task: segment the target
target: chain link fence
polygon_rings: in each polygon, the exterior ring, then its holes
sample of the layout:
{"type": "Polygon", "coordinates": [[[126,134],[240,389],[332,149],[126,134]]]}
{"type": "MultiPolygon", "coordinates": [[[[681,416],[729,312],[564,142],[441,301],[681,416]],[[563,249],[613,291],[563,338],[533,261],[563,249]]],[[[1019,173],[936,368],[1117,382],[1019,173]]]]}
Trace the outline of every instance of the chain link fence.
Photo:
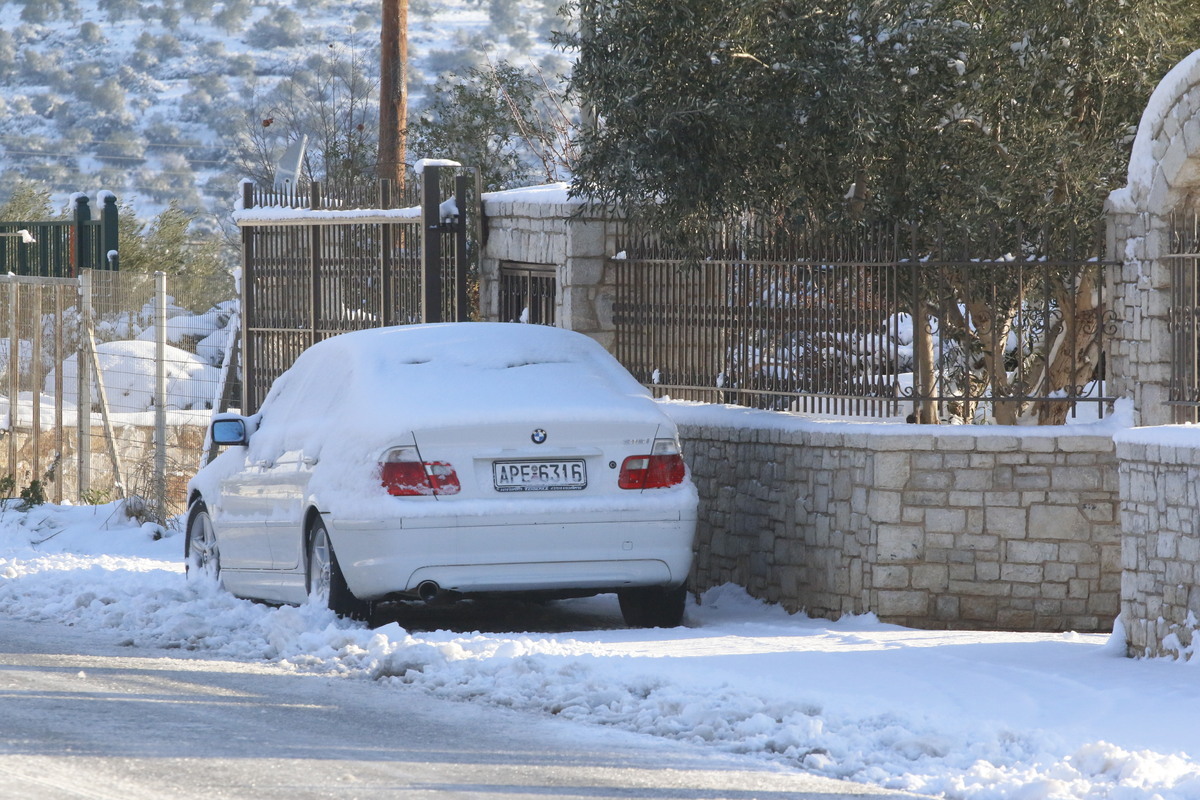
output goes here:
{"type": "Polygon", "coordinates": [[[202,462],[208,419],[229,393],[229,350],[236,340],[237,301],[174,296],[166,275],[89,271],[71,279],[0,276],[0,436],[5,444],[0,449],[0,502],[19,493],[60,503],[94,503],[120,498],[137,498],[147,517],[164,524],[183,510],[187,481],[202,462]]]}

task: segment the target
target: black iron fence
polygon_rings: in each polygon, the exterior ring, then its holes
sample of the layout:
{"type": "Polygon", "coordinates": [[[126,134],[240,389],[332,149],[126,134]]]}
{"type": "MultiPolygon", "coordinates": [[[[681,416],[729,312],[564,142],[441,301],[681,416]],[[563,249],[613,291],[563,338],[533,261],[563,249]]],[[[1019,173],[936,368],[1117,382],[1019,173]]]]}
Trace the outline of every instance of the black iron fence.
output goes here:
{"type": "Polygon", "coordinates": [[[109,193],[102,193],[99,217],[94,219],[88,196],[80,194],[73,197],[72,219],[47,221],[0,221],[0,274],[60,278],[77,276],[84,270],[115,270],[118,266],[118,210],[116,197],[109,193]]]}
{"type": "Polygon", "coordinates": [[[421,176],[409,179],[403,193],[381,181],[374,196],[330,197],[315,182],[302,192],[282,193],[260,190],[250,183],[243,184],[242,209],[238,217],[243,247],[241,367],[244,379],[241,406],[249,414],[259,407],[273,381],[308,347],[324,338],[350,331],[391,325],[468,319],[472,313],[469,296],[468,211],[477,202],[475,182],[466,175],[429,166],[421,176]]]}
{"type": "Polygon", "coordinates": [[[499,317],[501,321],[551,325],[556,323],[555,305],[557,288],[556,266],[501,262],[499,277],[499,317]]]}
{"type": "Polygon", "coordinates": [[[1100,417],[1111,402],[1104,385],[1104,338],[1112,332],[1104,295],[1102,236],[1058,242],[1044,229],[1020,229],[1007,232],[987,231],[952,240],[944,231],[921,231],[909,226],[867,226],[841,235],[795,236],[740,221],[715,231],[700,253],[685,257],[661,245],[651,234],[629,225],[620,238],[615,309],[618,358],[658,395],[812,413],[874,417],[903,416],[922,421],[1061,422],[1088,406],[1100,417]]]}

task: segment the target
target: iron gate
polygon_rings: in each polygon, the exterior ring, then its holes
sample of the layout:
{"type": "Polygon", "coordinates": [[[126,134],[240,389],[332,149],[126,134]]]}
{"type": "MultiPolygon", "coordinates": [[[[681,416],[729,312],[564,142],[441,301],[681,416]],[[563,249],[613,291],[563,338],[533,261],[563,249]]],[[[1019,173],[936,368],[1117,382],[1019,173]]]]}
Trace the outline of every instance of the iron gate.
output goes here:
{"type": "Polygon", "coordinates": [[[1170,234],[1169,253],[1164,257],[1171,274],[1171,303],[1168,315],[1168,325],[1172,340],[1172,363],[1168,401],[1175,409],[1176,422],[1183,423],[1200,421],[1200,223],[1200,214],[1193,211],[1174,214],[1170,219],[1170,234]]]}
{"type": "Polygon", "coordinates": [[[466,175],[454,175],[429,165],[419,179],[408,180],[409,193],[395,198],[389,182],[380,181],[376,198],[323,196],[320,185],[314,182],[305,194],[265,192],[248,183],[243,185],[242,209],[237,216],[243,248],[241,359],[243,381],[241,404],[243,413],[255,413],[273,382],[310,345],[340,333],[383,326],[469,319],[468,208],[477,201],[477,189],[466,175]],[[458,214],[442,196],[452,194],[458,214]]]}
{"type": "Polygon", "coordinates": [[[556,324],[555,302],[557,289],[557,267],[553,265],[529,264],[510,262],[502,262],[500,266],[499,283],[499,302],[500,320],[508,322],[522,322],[552,326],[556,324]]]}

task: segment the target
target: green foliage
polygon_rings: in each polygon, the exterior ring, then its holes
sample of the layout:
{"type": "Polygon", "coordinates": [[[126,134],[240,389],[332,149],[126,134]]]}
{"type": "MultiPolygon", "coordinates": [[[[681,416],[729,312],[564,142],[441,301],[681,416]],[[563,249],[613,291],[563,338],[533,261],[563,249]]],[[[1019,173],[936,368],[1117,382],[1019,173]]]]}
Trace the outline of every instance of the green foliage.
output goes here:
{"type": "Polygon", "coordinates": [[[573,123],[561,88],[554,87],[540,75],[503,62],[495,67],[471,68],[462,79],[446,79],[435,87],[435,94],[408,129],[408,149],[414,156],[451,158],[464,164],[477,165],[481,171],[485,188],[489,190],[508,188],[530,182],[560,180],[566,169],[567,140],[573,123]]]}
{"type": "MultiPolygon", "coordinates": [[[[20,502],[16,508],[21,511],[26,511],[33,507],[46,503],[47,497],[43,483],[37,479],[33,479],[30,484],[19,492],[20,502]]],[[[16,479],[11,473],[0,478],[0,512],[7,510],[8,504],[12,499],[16,486],[16,479]]]]}
{"type": "Polygon", "coordinates": [[[21,490],[20,495],[22,510],[27,510],[33,507],[43,504],[47,501],[47,496],[42,482],[37,479],[33,479],[27,487],[21,490]]]}
{"type": "Polygon", "coordinates": [[[200,239],[189,234],[195,219],[173,202],[148,225],[138,220],[129,208],[122,206],[119,218],[119,268],[121,272],[148,274],[161,270],[167,274],[169,291],[177,303],[194,311],[203,311],[235,295],[233,279],[221,256],[220,242],[214,238],[200,239]]]}
{"type": "Polygon", "coordinates": [[[91,488],[81,494],[81,502],[87,505],[102,505],[108,502],[111,497],[111,490],[95,488],[91,488]]]}
{"type": "Polygon", "coordinates": [[[7,198],[0,208],[0,220],[27,221],[51,220],[59,216],[53,213],[50,206],[50,193],[40,184],[29,180],[17,179],[8,184],[11,188],[7,198]]]}
{"type": "Polygon", "coordinates": [[[581,29],[563,41],[579,51],[571,86],[599,123],[582,134],[575,191],[632,208],[682,238],[711,219],[748,210],[789,218],[809,214],[822,224],[853,221],[871,213],[891,219],[969,227],[1024,218],[1079,224],[1097,219],[1106,193],[1122,182],[1131,132],[1155,83],[1196,41],[1200,7],[1177,0],[1013,0],[984,4],[963,0],[838,0],[813,4],[786,0],[575,0],[581,29]]]}

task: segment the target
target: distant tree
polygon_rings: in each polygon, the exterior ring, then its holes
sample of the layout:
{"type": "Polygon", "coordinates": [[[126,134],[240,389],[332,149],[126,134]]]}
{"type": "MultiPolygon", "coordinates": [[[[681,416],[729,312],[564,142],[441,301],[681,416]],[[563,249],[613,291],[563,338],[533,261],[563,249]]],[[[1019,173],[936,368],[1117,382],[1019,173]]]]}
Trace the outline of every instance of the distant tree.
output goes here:
{"type": "Polygon", "coordinates": [[[156,51],[156,39],[149,31],[142,31],[135,41],[130,60],[131,65],[140,70],[146,71],[154,67],[159,61],[156,51]]]}
{"type": "Polygon", "coordinates": [[[249,0],[227,0],[223,4],[221,10],[214,14],[213,22],[230,34],[240,33],[253,8],[249,0]]]}
{"type": "Polygon", "coordinates": [[[39,183],[22,178],[11,179],[13,176],[6,176],[0,185],[10,187],[5,200],[0,207],[0,220],[13,221],[39,221],[56,219],[59,215],[52,211],[49,190],[39,183]]]}
{"type": "Polygon", "coordinates": [[[289,8],[279,8],[272,13],[260,18],[245,36],[246,42],[255,47],[265,49],[296,46],[302,42],[304,34],[303,22],[297,13],[289,8]]]}
{"type": "Polygon", "coordinates": [[[522,15],[518,6],[518,0],[488,0],[488,14],[492,29],[502,35],[509,35],[516,32],[520,26],[522,15]]]}
{"type": "Polygon", "coordinates": [[[183,0],[182,9],[194,22],[198,23],[205,20],[211,19],[213,15],[213,4],[212,0],[183,0]]]}
{"type": "Polygon", "coordinates": [[[163,26],[170,30],[178,30],[182,21],[183,12],[172,2],[164,2],[159,13],[159,18],[163,26]]]}
{"type": "Polygon", "coordinates": [[[148,224],[138,219],[131,209],[122,204],[119,220],[120,268],[122,272],[149,273],[161,270],[168,275],[169,290],[179,304],[195,311],[202,311],[234,296],[234,283],[221,255],[221,242],[216,237],[198,237],[191,233],[196,219],[173,202],[148,224]]]}
{"type": "Polygon", "coordinates": [[[119,21],[137,15],[142,5],[139,0],[98,0],[97,5],[98,9],[106,14],[109,21],[112,22],[119,21]]]}
{"type": "Polygon", "coordinates": [[[563,94],[562,88],[553,85],[538,73],[520,69],[502,61],[498,66],[471,70],[462,78],[446,76],[432,88],[432,97],[409,128],[409,150],[415,155],[426,157],[448,157],[480,168],[485,186],[491,190],[514,187],[523,183],[561,180],[566,176],[571,156],[570,138],[573,132],[574,114],[563,94]]]}
{"type": "Polygon", "coordinates": [[[96,23],[89,21],[83,23],[79,29],[79,37],[81,42],[86,45],[97,45],[102,44],[105,40],[102,30],[96,23]]]}
{"type": "Polygon", "coordinates": [[[39,24],[61,17],[63,9],[59,0],[22,0],[23,7],[20,13],[20,18],[23,22],[39,24]]]}
{"type": "Polygon", "coordinates": [[[179,58],[183,55],[183,48],[178,38],[170,34],[164,34],[155,40],[155,52],[159,59],[167,61],[179,58]]]}
{"type": "Polygon", "coordinates": [[[10,78],[15,75],[18,67],[18,50],[15,39],[9,31],[0,29],[0,78],[10,78]]]}

